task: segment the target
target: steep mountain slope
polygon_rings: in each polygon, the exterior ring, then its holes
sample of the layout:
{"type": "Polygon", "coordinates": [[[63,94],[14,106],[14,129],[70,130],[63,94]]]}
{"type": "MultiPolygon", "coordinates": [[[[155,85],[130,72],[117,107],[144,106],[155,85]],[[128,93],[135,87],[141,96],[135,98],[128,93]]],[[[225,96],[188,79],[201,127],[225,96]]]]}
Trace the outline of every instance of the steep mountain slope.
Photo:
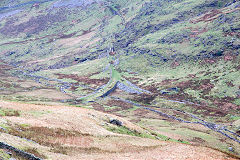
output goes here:
{"type": "MultiPolygon", "coordinates": [[[[58,160],[63,159],[75,160],[84,159],[100,159],[104,158],[111,159],[164,159],[162,158],[172,159],[234,159],[218,151],[204,147],[199,147],[178,143],[168,142],[145,138],[154,137],[151,133],[121,118],[111,115],[91,110],[80,108],[65,106],[55,106],[33,105],[0,101],[0,107],[6,111],[13,110],[16,112],[20,112],[20,115],[12,115],[8,114],[0,119],[1,125],[4,124],[5,132],[0,134],[1,141],[9,144],[45,159],[54,159],[58,160]],[[140,135],[137,137],[125,135],[110,132],[109,129],[115,127],[114,125],[109,123],[108,118],[116,118],[122,121],[127,131],[140,135]]],[[[4,160],[3,155],[0,154],[0,158],[4,160]]]]}
{"type": "Polygon", "coordinates": [[[239,55],[240,51],[239,29],[240,25],[240,2],[235,0],[179,0],[175,1],[163,0],[69,0],[26,0],[20,1],[2,0],[0,4],[0,99],[7,101],[21,101],[37,104],[65,104],[89,108],[120,116],[142,127],[168,137],[199,146],[208,146],[232,154],[239,155],[240,137],[239,133],[240,125],[240,59],[239,55]]]}

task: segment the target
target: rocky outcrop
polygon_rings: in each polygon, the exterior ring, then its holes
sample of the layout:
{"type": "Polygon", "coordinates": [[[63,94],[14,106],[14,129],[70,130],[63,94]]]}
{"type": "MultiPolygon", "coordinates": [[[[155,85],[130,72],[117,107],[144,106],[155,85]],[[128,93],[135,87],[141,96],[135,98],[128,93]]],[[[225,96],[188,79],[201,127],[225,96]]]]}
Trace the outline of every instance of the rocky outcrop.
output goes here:
{"type": "Polygon", "coordinates": [[[20,156],[29,160],[42,160],[42,159],[35,156],[31,154],[18,149],[3,142],[0,142],[0,147],[1,149],[5,149],[10,150],[10,151],[15,153],[16,155],[20,156]]]}

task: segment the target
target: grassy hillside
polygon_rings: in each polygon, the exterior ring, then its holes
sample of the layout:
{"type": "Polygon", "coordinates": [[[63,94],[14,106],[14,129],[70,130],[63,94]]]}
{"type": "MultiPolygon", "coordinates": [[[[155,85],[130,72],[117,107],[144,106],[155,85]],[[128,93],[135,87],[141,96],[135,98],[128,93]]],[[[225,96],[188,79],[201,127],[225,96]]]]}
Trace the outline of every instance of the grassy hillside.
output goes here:
{"type": "MultiPolygon", "coordinates": [[[[0,111],[6,114],[5,116],[0,118],[0,125],[1,129],[0,140],[0,147],[2,147],[2,141],[21,150],[43,159],[66,160],[89,159],[101,159],[105,158],[110,159],[143,159],[157,157],[164,160],[167,157],[173,159],[185,159],[190,157],[193,159],[204,159],[206,156],[209,159],[235,159],[233,157],[207,147],[203,147],[188,145],[188,142],[171,138],[151,131],[151,132],[117,116],[86,109],[67,106],[57,106],[37,105],[0,101],[1,109],[0,111]],[[123,124],[123,126],[118,126],[110,123],[109,120],[113,118],[120,120],[123,124]],[[15,112],[19,114],[9,114],[15,112]],[[175,152],[176,148],[180,151],[175,152]],[[187,151],[191,149],[191,153],[187,151]]],[[[11,158],[24,159],[24,156],[20,156],[19,153],[5,149],[0,149],[0,159],[7,160],[11,158]]],[[[39,159],[35,157],[34,159],[39,159]]]]}
{"type": "Polygon", "coordinates": [[[0,4],[0,99],[10,101],[18,101],[37,104],[63,104],[93,109],[123,117],[136,124],[150,130],[174,139],[178,139],[191,144],[210,147],[233,154],[238,155],[240,142],[239,134],[240,122],[240,34],[239,30],[240,22],[240,2],[235,0],[179,0],[175,1],[163,0],[66,0],[30,0],[18,1],[2,0],[0,4]]]}

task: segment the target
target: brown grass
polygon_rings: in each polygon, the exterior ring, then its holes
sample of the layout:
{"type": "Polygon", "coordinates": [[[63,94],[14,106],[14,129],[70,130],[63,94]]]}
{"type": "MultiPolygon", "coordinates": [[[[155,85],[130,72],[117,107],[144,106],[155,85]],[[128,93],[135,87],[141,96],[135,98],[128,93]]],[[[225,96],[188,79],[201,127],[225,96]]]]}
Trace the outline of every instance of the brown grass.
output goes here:
{"type": "Polygon", "coordinates": [[[37,148],[27,148],[29,149],[25,149],[24,151],[32,154],[36,156],[37,157],[44,159],[48,158],[44,155],[39,153],[37,148]]]}
{"type": "Polygon", "coordinates": [[[101,126],[103,122],[105,126],[111,125],[105,120],[111,117],[118,119],[123,122],[124,126],[133,130],[143,133],[143,129],[119,117],[105,113],[98,112],[93,110],[89,110],[81,108],[61,106],[52,106],[34,105],[11,102],[6,102],[0,101],[2,108],[6,108],[17,109],[24,113],[24,117],[3,117],[4,119],[9,120],[9,133],[16,136],[33,140],[39,144],[30,143],[25,140],[9,135],[9,138],[4,138],[9,134],[3,133],[3,139],[9,144],[13,145],[17,144],[16,147],[21,147],[27,143],[29,144],[28,149],[32,146],[33,149],[29,151],[35,154],[43,154],[47,156],[51,159],[63,160],[96,159],[130,159],[179,159],[220,159],[228,159],[227,155],[217,151],[204,147],[193,146],[179,143],[175,143],[143,138],[134,136],[122,135],[108,131],[101,126]],[[31,111],[44,111],[51,111],[50,113],[35,117],[28,112],[31,111]],[[20,124],[28,124],[30,128],[20,124]],[[37,153],[36,153],[34,148],[38,148],[37,153]]]}
{"type": "MultiPolygon", "coordinates": [[[[85,147],[91,144],[92,142],[90,138],[89,139],[89,134],[83,134],[75,131],[71,131],[58,128],[58,129],[49,128],[45,127],[24,127],[19,125],[16,125],[12,126],[8,133],[12,135],[17,136],[23,138],[29,139],[41,145],[50,147],[51,149],[57,153],[67,154],[68,152],[66,151],[72,151],[66,147],[63,146],[66,145],[70,145],[75,146],[73,145],[80,147],[80,146],[85,147]]],[[[37,156],[41,157],[45,157],[39,153],[38,154],[37,149],[33,148],[33,149],[30,148],[24,151],[31,153],[32,153],[37,156]]]]}
{"type": "Polygon", "coordinates": [[[25,92],[17,92],[16,95],[25,96],[37,97],[44,98],[54,99],[55,100],[70,99],[71,97],[61,92],[56,90],[57,89],[39,89],[37,90],[25,92]]]}

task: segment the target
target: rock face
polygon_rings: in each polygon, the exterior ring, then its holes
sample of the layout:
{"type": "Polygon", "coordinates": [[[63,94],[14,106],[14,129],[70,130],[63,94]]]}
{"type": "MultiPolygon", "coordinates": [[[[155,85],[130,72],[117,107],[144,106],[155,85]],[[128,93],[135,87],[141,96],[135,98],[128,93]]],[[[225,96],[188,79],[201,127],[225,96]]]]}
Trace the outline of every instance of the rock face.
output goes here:
{"type": "Polygon", "coordinates": [[[13,152],[15,152],[15,154],[16,154],[27,159],[32,160],[41,160],[41,159],[33,155],[18,149],[5,143],[1,142],[0,143],[0,148],[5,149],[7,149],[13,152]]]}

